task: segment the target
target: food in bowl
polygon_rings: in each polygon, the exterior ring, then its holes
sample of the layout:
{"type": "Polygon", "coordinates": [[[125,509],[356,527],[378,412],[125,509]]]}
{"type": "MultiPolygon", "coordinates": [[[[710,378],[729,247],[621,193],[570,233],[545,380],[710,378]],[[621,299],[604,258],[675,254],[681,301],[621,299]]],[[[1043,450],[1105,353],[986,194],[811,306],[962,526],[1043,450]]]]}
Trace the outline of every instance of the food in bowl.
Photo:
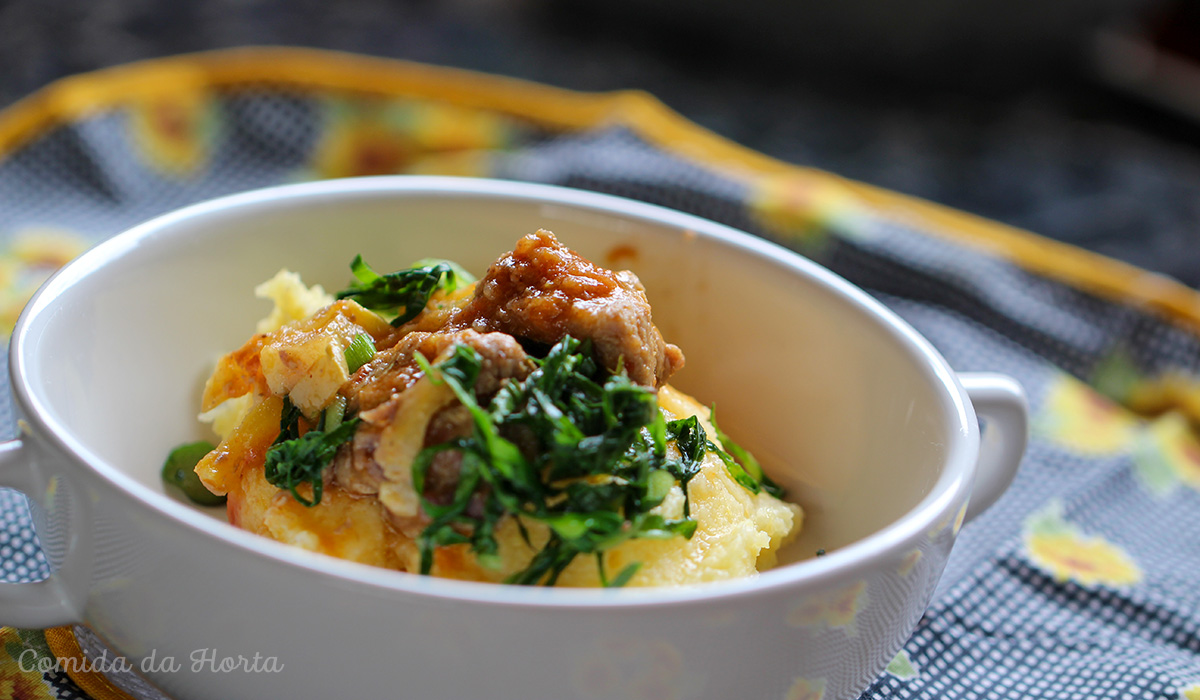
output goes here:
{"type": "Polygon", "coordinates": [[[229,520],[241,528],[316,552],[392,569],[466,580],[571,586],[670,585],[743,577],[773,564],[776,550],[799,532],[803,513],[717,425],[711,410],[667,383],[685,358],[655,327],[645,291],[634,274],[595,266],[541,230],[523,237],[477,281],[447,261],[427,261],[381,276],[359,258],[351,266],[358,282],[333,297],[284,270],[257,290],[276,305],[248,342],[219,360],[203,391],[202,410],[222,442],[197,462],[194,473],[210,494],[225,495],[229,520]]]}
{"type": "Polygon", "coordinates": [[[970,497],[967,522],[1000,494],[1020,463],[1026,415],[1018,384],[998,376],[956,373],[918,333],[868,295],[811,262],[766,241],[690,215],[600,194],[518,182],[400,176],[320,181],[242,194],[193,206],[140,225],[91,250],[50,280],[32,300],[13,334],[10,365],[16,403],[28,427],[4,449],[0,481],[25,492],[46,517],[35,521],[44,542],[64,544],[50,583],[13,584],[0,593],[0,620],[28,628],[84,623],[173,698],[396,696],[438,700],[473,698],[612,698],[645,695],[716,700],[745,696],[779,698],[823,690],[824,698],[857,697],[883,671],[921,618],[959,532],[955,520],[970,497]],[[199,388],[189,379],[250,336],[263,313],[248,292],[283,266],[320,281],[346,279],[345,262],[357,253],[389,270],[431,253],[483,270],[523,232],[551,228],[592,261],[635,269],[654,305],[654,324],[687,354],[687,366],[667,381],[695,396],[716,402],[719,424],[748,445],[805,511],[804,529],[778,556],[780,565],[755,576],[705,585],[610,590],[478,584],[414,575],[314,554],[228,525],[224,510],[200,510],[163,491],[159,470],[172,442],[202,438],[208,428],[195,420],[199,388]],[[145,659],[188,658],[195,650],[217,648],[222,657],[276,656],[286,669],[278,674],[173,672],[145,659]],[[987,421],[989,438],[981,445],[975,410],[987,421]]]}

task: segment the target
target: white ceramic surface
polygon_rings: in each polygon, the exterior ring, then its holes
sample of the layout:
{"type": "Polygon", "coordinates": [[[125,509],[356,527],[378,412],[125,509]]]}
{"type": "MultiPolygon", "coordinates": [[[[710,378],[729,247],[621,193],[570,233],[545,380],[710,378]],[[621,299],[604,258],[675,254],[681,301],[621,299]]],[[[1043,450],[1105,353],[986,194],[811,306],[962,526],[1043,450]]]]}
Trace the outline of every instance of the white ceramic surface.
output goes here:
{"type": "Polygon", "coordinates": [[[779,698],[819,687],[825,699],[857,696],[902,647],[928,602],[964,516],[989,506],[1010,482],[1025,446],[1026,410],[1020,386],[1000,375],[959,375],[911,328],[851,284],[791,252],[723,226],[665,209],[587,192],[497,181],[390,177],[313,183],[252,192],[198,205],[141,225],[98,246],[54,277],[28,306],[12,338],[10,365],[17,402],[29,425],[18,440],[0,446],[0,484],[24,490],[35,504],[55,573],[42,584],[0,584],[0,623],[32,627],[82,621],[139,667],[152,657],[146,677],[177,698],[350,697],[471,698],[779,698]],[[807,511],[805,532],[786,554],[787,564],[748,580],[668,590],[554,590],[445,581],[367,567],[304,552],[239,530],[224,522],[222,510],[206,511],[166,496],[158,472],[171,446],[206,434],[195,421],[200,387],[216,356],[241,344],[270,306],[252,297],[252,287],[285,266],[333,290],[348,282],[348,262],[359,252],[378,269],[394,269],[428,256],[451,258],[479,272],[524,234],[541,226],[598,263],[632,268],[644,282],[664,336],[684,349],[688,364],[672,383],[719,408],[722,426],[758,455],[768,471],[807,511]],[[195,655],[275,659],[282,671],[193,667],[195,655]],[[989,421],[982,455],[976,409],[989,421]],[[168,656],[182,668],[162,670],[168,656]]]}

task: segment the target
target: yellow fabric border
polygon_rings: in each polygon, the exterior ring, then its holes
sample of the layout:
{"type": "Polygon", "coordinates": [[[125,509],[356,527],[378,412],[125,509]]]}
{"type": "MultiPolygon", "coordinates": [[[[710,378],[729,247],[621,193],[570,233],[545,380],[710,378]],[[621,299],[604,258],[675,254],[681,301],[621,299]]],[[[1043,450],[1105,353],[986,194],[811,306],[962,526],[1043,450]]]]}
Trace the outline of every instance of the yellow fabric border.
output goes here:
{"type": "Polygon", "coordinates": [[[771,176],[799,176],[841,187],[885,216],[988,251],[1028,270],[1093,294],[1160,312],[1200,332],[1200,292],[1167,277],[1022,230],[919,199],[846,179],[818,170],[790,165],[734,143],[691,122],[645,92],[582,93],[516,79],[395,60],[314,49],[278,47],[246,47],[154,59],[65,78],[0,111],[0,158],[56,126],[179,86],[230,87],[263,84],[387,96],[410,96],[503,113],[555,129],[589,128],[609,123],[621,124],[667,150],[750,181],[771,176]]]}
{"type": "Polygon", "coordinates": [[[112,683],[102,672],[86,670],[88,663],[71,626],[63,626],[46,629],[44,633],[47,644],[53,654],[59,659],[72,681],[95,700],[136,700],[112,683]]]}

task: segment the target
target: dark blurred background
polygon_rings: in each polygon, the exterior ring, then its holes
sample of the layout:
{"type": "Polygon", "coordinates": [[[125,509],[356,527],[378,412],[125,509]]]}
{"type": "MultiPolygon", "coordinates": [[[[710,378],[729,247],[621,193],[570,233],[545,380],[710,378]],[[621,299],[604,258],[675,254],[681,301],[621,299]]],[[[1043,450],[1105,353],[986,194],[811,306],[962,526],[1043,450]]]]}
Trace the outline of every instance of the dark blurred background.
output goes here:
{"type": "Polygon", "coordinates": [[[579,90],[646,89],[698,124],[769,155],[936,201],[1117,257],[1200,287],[1200,4],[1193,0],[662,0],[607,0],[602,3],[555,0],[178,0],[0,0],[0,107],[58,77],[137,59],[239,45],[302,45],[394,57],[514,76],[579,90]]]}

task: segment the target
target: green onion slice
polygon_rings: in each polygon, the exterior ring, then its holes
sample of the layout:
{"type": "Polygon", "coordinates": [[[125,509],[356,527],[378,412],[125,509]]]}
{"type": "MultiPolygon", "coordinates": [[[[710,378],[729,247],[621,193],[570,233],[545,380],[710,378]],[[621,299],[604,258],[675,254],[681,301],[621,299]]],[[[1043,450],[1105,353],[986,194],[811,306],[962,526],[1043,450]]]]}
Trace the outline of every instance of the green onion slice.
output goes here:
{"type": "Polygon", "coordinates": [[[376,353],[376,348],[370,335],[363,333],[358,333],[344,351],[349,373],[353,373],[372,360],[376,353]]]}
{"type": "Polygon", "coordinates": [[[205,506],[214,506],[226,503],[226,497],[213,494],[203,485],[195,471],[195,465],[216,447],[205,440],[181,445],[172,450],[169,454],[162,469],[161,476],[165,483],[178,488],[193,502],[205,506]]]}

